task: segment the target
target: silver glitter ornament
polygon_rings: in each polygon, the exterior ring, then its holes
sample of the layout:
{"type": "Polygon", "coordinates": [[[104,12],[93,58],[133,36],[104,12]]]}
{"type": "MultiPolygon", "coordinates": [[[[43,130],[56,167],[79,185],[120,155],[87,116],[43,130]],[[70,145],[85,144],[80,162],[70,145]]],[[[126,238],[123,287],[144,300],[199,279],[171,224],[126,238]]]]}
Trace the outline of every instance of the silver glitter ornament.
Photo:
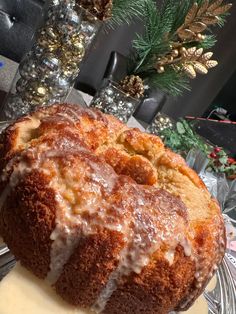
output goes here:
{"type": "Polygon", "coordinates": [[[58,74],[60,70],[60,60],[52,54],[45,54],[41,60],[40,60],[38,68],[39,70],[40,76],[46,78],[55,78],[58,74]]]}
{"type": "Polygon", "coordinates": [[[54,81],[50,84],[50,91],[53,96],[53,97],[57,97],[59,98],[65,96],[67,94],[69,87],[70,89],[71,83],[67,77],[60,76],[53,80],[54,81]]]}
{"type": "Polygon", "coordinates": [[[43,48],[40,46],[36,44],[33,48],[33,51],[36,58],[40,58],[44,52],[44,48],[43,48]]]}
{"type": "Polygon", "coordinates": [[[32,79],[34,79],[38,77],[38,73],[37,68],[38,67],[37,60],[32,57],[34,56],[31,55],[29,56],[27,56],[22,62],[19,67],[19,71],[21,76],[25,79],[27,80],[32,79]]]}
{"type": "Polygon", "coordinates": [[[66,35],[73,33],[74,33],[79,30],[81,23],[81,17],[76,11],[72,9],[69,9],[64,12],[60,12],[57,20],[57,24],[56,25],[59,32],[66,35]]]}
{"type": "Polygon", "coordinates": [[[25,78],[20,78],[17,82],[16,84],[16,88],[17,92],[21,93],[22,92],[25,90],[27,84],[27,80],[23,79],[25,78]]]}

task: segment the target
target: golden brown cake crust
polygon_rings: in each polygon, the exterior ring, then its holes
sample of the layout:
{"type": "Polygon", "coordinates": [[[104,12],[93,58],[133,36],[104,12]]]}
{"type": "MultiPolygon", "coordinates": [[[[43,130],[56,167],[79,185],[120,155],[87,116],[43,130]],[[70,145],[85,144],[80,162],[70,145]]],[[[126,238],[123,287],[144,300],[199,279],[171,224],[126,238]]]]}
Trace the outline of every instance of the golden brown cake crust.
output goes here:
{"type": "Polygon", "coordinates": [[[180,310],[188,308],[203,289],[221,261],[224,254],[225,244],[225,235],[223,222],[217,202],[211,198],[204,185],[195,172],[189,169],[181,157],[166,149],[158,136],[143,133],[136,129],[130,129],[112,116],[105,115],[95,110],[85,109],[79,106],[66,104],[42,108],[28,116],[17,121],[4,132],[0,141],[0,206],[0,232],[7,244],[22,264],[40,278],[48,277],[54,284],[56,291],[68,302],[85,308],[89,307],[105,313],[136,313],[165,314],[172,310],[180,310]]]}

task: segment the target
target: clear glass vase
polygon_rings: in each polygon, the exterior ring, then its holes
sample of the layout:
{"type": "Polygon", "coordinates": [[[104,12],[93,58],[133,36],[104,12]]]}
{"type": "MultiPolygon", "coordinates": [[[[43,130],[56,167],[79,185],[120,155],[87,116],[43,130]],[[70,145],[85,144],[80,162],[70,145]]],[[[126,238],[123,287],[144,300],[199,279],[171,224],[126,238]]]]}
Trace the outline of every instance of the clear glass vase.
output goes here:
{"type": "Polygon", "coordinates": [[[167,128],[172,129],[175,123],[170,117],[166,115],[161,112],[158,112],[153,119],[146,129],[146,132],[158,135],[162,138],[161,134],[163,130],[167,128]]]}
{"type": "Polygon", "coordinates": [[[139,105],[140,103],[140,99],[134,98],[128,95],[120,89],[118,85],[114,81],[109,81],[108,84],[100,89],[92,100],[90,106],[98,109],[104,113],[108,114],[113,115],[118,118],[121,122],[127,123],[129,119],[133,114],[139,105]]]}
{"type": "Polygon", "coordinates": [[[57,102],[64,102],[74,84],[75,79],[78,75],[81,63],[101,25],[100,21],[90,13],[77,5],[75,0],[52,0],[45,6],[46,17],[43,25],[36,34],[36,40],[30,52],[23,58],[13,82],[11,89],[2,108],[1,115],[1,120],[14,119],[34,109],[35,107],[43,105],[50,105],[57,102]]]}

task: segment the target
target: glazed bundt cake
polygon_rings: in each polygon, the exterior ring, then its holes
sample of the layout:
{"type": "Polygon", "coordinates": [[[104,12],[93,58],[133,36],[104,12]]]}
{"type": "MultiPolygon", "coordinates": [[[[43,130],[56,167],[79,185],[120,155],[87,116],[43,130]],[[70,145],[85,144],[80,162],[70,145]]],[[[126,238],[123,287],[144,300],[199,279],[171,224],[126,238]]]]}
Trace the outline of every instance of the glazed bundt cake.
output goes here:
{"type": "Polygon", "coordinates": [[[143,133],[137,129],[130,129],[115,118],[95,110],[86,109],[79,106],[66,104],[42,108],[35,112],[18,120],[6,129],[0,139],[0,193],[0,233],[15,256],[23,265],[37,276],[49,280],[59,295],[70,303],[79,307],[92,309],[95,313],[130,314],[128,313],[165,314],[171,310],[186,310],[201,293],[223,258],[225,247],[225,233],[223,220],[217,203],[210,195],[196,173],[187,167],[183,159],[166,148],[157,136],[143,133]]]}

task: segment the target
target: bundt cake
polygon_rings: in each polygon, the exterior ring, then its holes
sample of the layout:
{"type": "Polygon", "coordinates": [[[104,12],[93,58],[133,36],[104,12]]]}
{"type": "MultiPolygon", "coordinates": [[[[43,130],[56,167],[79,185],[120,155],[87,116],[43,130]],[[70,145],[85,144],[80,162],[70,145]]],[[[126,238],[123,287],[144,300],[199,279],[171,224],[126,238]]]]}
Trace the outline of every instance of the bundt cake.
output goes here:
{"type": "Polygon", "coordinates": [[[157,136],[143,133],[137,129],[131,129],[111,116],[75,105],[62,104],[40,109],[20,119],[7,128],[0,138],[0,233],[11,250],[22,265],[39,277],[48,279],[58,294],[68,302],[79,307],[92,309],[96,313],[127,314],[131,313],[160,314],[187,309],[201,293],[223,258],[225,247],[225,233],[223,220],[217,203],[210,195],[196,173],[187,166],[182,158],[164,147],[163,143],[157,136]]]}

